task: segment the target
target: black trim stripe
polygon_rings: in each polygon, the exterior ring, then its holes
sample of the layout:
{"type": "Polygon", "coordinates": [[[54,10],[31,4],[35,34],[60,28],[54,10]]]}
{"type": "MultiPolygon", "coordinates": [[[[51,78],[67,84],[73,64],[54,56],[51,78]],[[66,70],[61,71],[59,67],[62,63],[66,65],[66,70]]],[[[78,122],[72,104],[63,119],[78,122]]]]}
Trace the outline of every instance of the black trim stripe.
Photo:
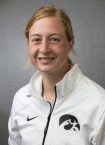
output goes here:
{"type": "Polygon", "coordinates": [[[44,130],[44,135],[42,143],[42,145],[44,145],[47,134],[50,121],[52,113],[54,109],[57,97],[56,86],[55,87],[55,100],[53,106],[53,108],[50,102],[48,102],[50,105],[50,111],[48,117],[46,126],[44,130]]]}

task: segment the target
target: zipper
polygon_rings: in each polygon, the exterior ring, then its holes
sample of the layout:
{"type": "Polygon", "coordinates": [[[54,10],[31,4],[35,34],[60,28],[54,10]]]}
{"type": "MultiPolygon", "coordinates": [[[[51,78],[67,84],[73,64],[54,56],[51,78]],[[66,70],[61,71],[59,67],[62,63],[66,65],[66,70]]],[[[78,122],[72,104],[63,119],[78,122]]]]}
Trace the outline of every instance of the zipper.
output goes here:
{"type": "Polygon", "coordinates": [[[42,143],[42,145],[44,145],[47,134],[49,125],[50,123],[51,116],[53,112],[55,105],[57,97],[56,89],[56,85],[55,87],[55,100],[52,108],[52,104],[51,106],[50,102],[48,102],[50,105],[50,110],[47,121],[46,126],[44,130],[44,135],[42,143]]]}

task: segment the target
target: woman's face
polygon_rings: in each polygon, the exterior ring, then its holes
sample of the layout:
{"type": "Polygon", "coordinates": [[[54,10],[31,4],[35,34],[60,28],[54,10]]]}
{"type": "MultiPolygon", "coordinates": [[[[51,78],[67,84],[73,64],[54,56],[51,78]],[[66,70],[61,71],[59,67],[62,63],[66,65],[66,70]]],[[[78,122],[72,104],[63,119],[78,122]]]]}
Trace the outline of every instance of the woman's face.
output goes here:
{"type": "Polygon", "coordinates": [[[31,28],[30,27],[29,36],[29,53],[30,59],[33,65],[40,71],[44,73],[54,73],[59,72],[59,73],[64,69],[68,62],[68,55],[73,46],[73,42],[71,41],[69,42],[66,35],[64,25],[55,17],[45,17],[47,18],[43,18],[35,22],[31,28]]]}

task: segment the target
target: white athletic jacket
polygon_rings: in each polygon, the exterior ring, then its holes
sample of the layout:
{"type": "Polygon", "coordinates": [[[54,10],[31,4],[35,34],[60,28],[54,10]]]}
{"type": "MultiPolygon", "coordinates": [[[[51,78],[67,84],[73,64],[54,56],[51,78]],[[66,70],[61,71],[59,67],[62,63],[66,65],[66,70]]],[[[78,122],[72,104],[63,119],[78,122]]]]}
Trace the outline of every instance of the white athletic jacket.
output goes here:
{"type": "Polygon", "coordinates": [[[40,72],[37,71],[31,79],[29,84],[20,89],[16,94],[14,98],[8,125],[9,127],[9,139],[8,141],[9,145],[105,145],[105,90],[97,84],[83,75],[77,64],[76,63],[73,67],[65,76],[56,86],[56,99],[53,108],[49,102],[48,102],[41,96],[42,88],[42,78],[40,72]]]}

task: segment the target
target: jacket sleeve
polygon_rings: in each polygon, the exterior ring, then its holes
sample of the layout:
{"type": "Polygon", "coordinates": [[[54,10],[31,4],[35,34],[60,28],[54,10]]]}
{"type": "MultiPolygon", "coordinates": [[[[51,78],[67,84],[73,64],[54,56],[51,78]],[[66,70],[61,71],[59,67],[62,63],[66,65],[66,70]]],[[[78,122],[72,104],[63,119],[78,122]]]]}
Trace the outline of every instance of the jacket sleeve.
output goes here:
{"type": "Polygon", "coordinates": [[[17,123],[15,117],[16,113],[13,105],[12,104],[11,113],[11,114],[9,118],[8,125],[9,136],[8,141],[8,145],[21,145],[21,136],[19,132],[17,123]]]}
{"type": "Polygon", "coordinates": [[[98,115],[101,117],[97,117],[99,118],[95,121],[97,122],[95,131],[93,137],[92,141],[92,145],[105,145],[105,110],[102,111],[102,109],[100,113],[102,115],[98,115]]]}

